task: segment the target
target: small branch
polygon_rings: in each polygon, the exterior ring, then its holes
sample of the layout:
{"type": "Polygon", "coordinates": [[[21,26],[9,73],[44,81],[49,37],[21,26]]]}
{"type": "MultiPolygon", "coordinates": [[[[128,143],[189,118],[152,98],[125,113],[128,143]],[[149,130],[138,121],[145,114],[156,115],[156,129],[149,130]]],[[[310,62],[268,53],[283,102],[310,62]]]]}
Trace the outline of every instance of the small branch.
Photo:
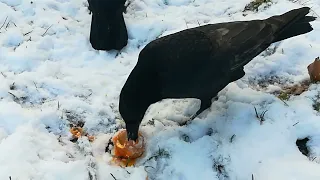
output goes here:
{"type": "Polygon", "coordinates": [[[112,179],[117,180],[113,174],[111,172],[110,175],[114,178],[112,179]]]}
{"type": "Polygon", "coordinates": [[[58,105],[57,109],[59,110],[60,108],[60,104],[58,100],[58,105]]]}
{"type": "Polygon", "coordinates": [[[8,15],[0,28],[0,31],[2,29],[8,18],[8,15]]]}
{"type": "Polygon", "coordinates": [[[254,180],[254,175],[252,173],[252,178],[250,179],[254,180]]]}
{"type": "Polygon", "coordinates": [[[44,34],[41,35],[44,36],[47,32],[53,25],[52,23],[52,25],[48,27],[44,33],[44,34]]]}

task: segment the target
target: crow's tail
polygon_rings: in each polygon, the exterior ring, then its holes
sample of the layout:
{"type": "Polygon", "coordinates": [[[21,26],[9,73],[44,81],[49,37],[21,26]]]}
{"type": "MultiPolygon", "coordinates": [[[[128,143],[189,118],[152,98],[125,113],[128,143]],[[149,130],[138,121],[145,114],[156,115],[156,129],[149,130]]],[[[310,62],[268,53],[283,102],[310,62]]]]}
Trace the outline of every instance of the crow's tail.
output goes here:
{"type": "Polygon", "coordinates": [[[313,30],[311,26],[310,22],[316,20],[316,17],[310,16],[305,16],[309,13],[310,9],[309,7],[302,7],[304,8],[295,9],[281,15],[277,16],[270,17],[267,21],[270,21],[274,23],[279,25],[279,30],[274,34],[276,38],[274,41],[275,42],[281,41],[292,37],[307,33],[313,30]]]}

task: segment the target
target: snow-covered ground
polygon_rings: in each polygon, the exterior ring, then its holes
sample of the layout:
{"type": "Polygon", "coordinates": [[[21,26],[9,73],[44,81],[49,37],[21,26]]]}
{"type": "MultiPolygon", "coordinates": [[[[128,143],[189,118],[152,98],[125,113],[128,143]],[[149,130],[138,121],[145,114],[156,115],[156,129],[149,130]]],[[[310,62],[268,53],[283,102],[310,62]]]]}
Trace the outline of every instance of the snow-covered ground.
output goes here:
{"type": "Polygon", "coordinates": [[[141,130],[145,135],[147,143],[146,153],[137,163],[135,167],[122,168],[108,164],[112,156],[104,151],[108,141],[123,125],[117,110],[119,93],[129,73],[137,61],[138,54],[145,45],[155,38],[185,29],[208,23],[265,18],[305,5],[311,7],[315,12],[319,11],[320,0],[301,1],[295,2],[284,0],[273,1],[268,8],[261,7],[258,12],[249,11],[241,12],[251,0],[133,0],[127,10],[125,18],[129,34],[129,45],[116,57],[117,52],[106,52],[93,50],[88,40],[90,28],[91,16],[88,11],[86,0],[0,0],[0,159],[0,180],[86,180],[90,179],[109,180],[144,180],[148,175],[149,179],[164,180],[219,180],[320,180],[320,113],[315,110],[314,103],[320,103],[320,85],[313,84],[299,96],[292,96],[285,102],[281,101],[273,92],[291,84],[296,84],[309,77],[307,67],[320,53],[320,21],[313,22],[314,31],[310,33],[280,42],[275,52],[268,56],[258,56],[245,67],[246,76],[222,90],[217,101],[213,102],[210,112],[206,112],[187,126],[178,126],[179,122],[195,112],[199,105],[199,101],[193,99],[179,100],[166,100],[151,106],[141,126],[141,130]],[[97,138],[92,144],[85,138],[80,138],[76,144],[70,141],[69,124],[85,121],[84,130],[97,138]],[[310,138],[307,144],[310,150],[309,157],[304,156],[296,146],[296,139],[310,138]],[[259,114],[267,110],[262,125],[256,116],[254,106],[259,114]]]}

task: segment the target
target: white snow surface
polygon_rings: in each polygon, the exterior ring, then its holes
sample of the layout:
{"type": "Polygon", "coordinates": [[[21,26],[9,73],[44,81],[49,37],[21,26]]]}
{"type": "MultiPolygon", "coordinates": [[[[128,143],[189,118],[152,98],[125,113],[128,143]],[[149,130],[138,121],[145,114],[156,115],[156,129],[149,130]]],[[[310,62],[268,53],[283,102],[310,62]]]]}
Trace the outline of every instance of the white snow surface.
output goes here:
{"type": "Polygon", "coordinates": [[[307,66],[320,54],[320,24],[318,20],[311,23],[314,30],[310,33],[282,41],[274,54],[267,56],[258,56],[245,66],[246,76],[230,84],[219,93],[219,99],[213,102],[210,111],[206,111],[187,126],[179,126],[178,123],[195,112],[199,106],[199,101],[194,99],[174,100],[165,100],[151,106],[140,127],[146,138],[146,152],[134,167],[123,168],[109,164],[110,154],[105,152],[106,145],[115,132],[124,127],[118,112],[118,97],[123,84],[136,63],[140,50],[149,42],[156,38],[188,28],[206,24],[240,20],[262,19],[304,6],[312,7],[315,12],[319,11],[320,0],[300,1],[276,0],[267,8],[260,8],[258,12],[241,12],[251,0],[133,0],[124,15],[129,35],[129,43],[117,57],[114,51],[107,52],[94,50],[89,42],[91,16],[88,12],[86,0],[0,0],[0,157],[0,180],[86,180],[90,179],[109,180],[144,180],[148,175],[149,179],[162,180],[249,180],[320,180],[320,122],[319,113],[313,109],[313,103],[320,91],[320,85],[312,84],[307,91],[298,96],[291,97],[285,104],[271,92],[291,83],[297,83],[308,78],[307,66]],[[84,129],[98,139],[91,143],[86,138],[82,138],[76,143],[70,142],[69,121],[85,121],[84,129]],[[310,156],[306,157],[297,148],[296,139],[309,137],[310,156]],[[268,110],[262,125],[255,116],[254,105],[259,113],[268,110]],[[256,86],[261,81],[267,82],[267,89],[256,86]],[[277,83],[267,79],[275,78],[277,83]]]}

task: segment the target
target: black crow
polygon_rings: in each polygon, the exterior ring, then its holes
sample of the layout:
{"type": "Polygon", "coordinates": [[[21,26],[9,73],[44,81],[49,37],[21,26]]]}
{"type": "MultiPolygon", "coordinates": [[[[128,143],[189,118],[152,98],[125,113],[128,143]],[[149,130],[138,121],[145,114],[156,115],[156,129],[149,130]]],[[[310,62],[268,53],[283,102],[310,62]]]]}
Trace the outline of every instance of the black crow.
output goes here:
{"type": "Polygon", "coordinates": [[[89,5],[88,9],[92,12],[92,17],[90,35],[90,42],[93,48],[97,50],[120,50],[126,46],[128,41],[128,35],[126,25],[124,20],[123,13],[125,9],[125,4],[126,0],[88,0],[89,5]]]}
{"type": "Polygon", "coordinates": [[[190,118],[192,119],[211,106],[211,99],[217,96],[218,93],[231,82],[235,81],[241,78],[245,75],[244,66],[273,43],[296,36],[307,33],[313,30],[309,22],[313,21],[317,18],[310,16],[306,16],[311,9],[307,7],[292,10],[281,15],[274,16],[261,20],[228,22],[215,24],[211,24],[185,30],[162,37],[151,42],[142,49],[139,55],[137,63],[128,77],[121,91],[119,101],[119,111],[126,124],[126,128],[128,133],[128,140],[137,140],[139,127],[147,109],[150,105],[163,99],[188,98],[196,98],[201,100],[201,108],[190,118]]]}

